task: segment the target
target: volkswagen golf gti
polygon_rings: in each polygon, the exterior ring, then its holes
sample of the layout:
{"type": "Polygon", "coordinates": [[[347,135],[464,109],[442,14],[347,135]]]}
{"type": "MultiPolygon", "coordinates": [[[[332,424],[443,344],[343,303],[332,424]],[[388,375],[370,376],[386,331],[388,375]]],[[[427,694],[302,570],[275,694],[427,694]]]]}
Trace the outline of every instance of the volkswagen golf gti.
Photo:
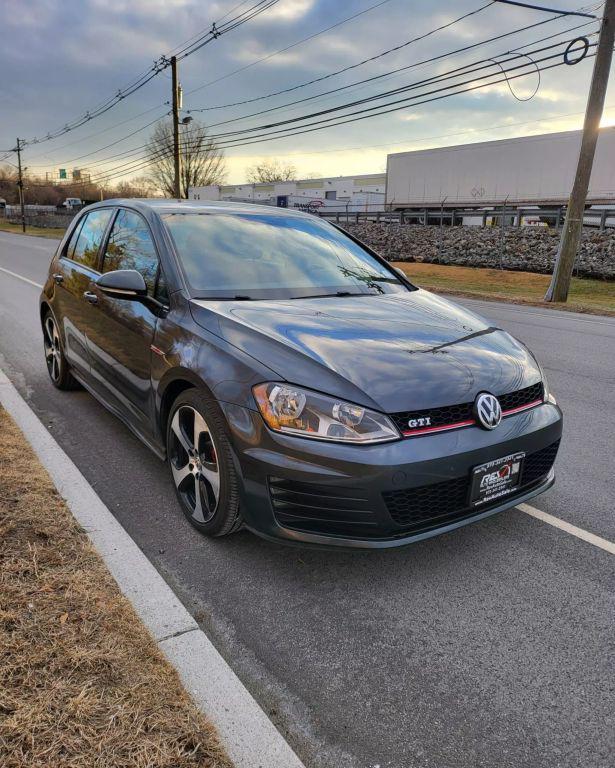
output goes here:
{"type": "Polygon", "coordinates": [[[553,467],[562,431],[562,416],[539,363],[523,343],[469,311],[417,287],[376,253],[340,228],[309,214],[256,205],[164,200],[109,200],[85,208],[74,220],[53,258],[39,304],[45,357],[52,385],[65,390],[81,385],[113,412],[169,467],[181,509],[194,526],[208,536],[223,536],[244,526],[265,538],[305,544],[374,548],[392,547],[426,538],[492,515],[541,493],[554,483],[553,467]]]}

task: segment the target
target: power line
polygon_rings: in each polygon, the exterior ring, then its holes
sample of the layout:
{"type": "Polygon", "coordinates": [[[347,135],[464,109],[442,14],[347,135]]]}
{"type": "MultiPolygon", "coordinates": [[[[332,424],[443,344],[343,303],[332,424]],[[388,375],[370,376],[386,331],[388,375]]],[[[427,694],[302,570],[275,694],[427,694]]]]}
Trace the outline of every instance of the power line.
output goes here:
{"type": "Polygon", "coordinates": [[[383,51],[378,54],[325,75],[294,86],[245,100],[198,109],[188,110],[188,112],[203,112],[243,105],[294,91],[325,80],[357,68],[365,64],[370,63],[415,43],[423,40],[434,34],[450,27],[485,10],[494,4],[497,0],[492,0],[484,5],[436,28],[396,46],[383,51]]]}
{"type": "MultiPolygon", "coordinates": [[[[465,51],[470,48],[475,48],[517,33],[522,31],[526,31],[527,27],[523,27],[509,33],[505,33],[479,42],[447,53],[409,65],[401,69],[408,69],[416,67],[423,64],[432,62],[434,60],[439,60],[459,53],[465,51]]],[[[497,56],[509,55],[513,53],[538,44],[545,41],[567,34],[589,24],[592,22],[587,22],[584,24],[575,26],[565,30],[562,30],[554,34],[548,35],[513,49],[513,51],[505,51],[497,56]]],[[[146,145],[133,148],[132,150],[114,155],[109,158],[105,158],[102,160],[110,159],[114,157],[121,157],[139,150],[144,149],[146,145]]],[[[390,74],[398,72],[400,70],[393,70],[393,72],[385,73],[374,78],[368,78],[367,81],[369,81],[383,77],[389,76],[390,74]]],[[[552,19],[537,23],[539,26],[555,19],[552,19]]],[[[424,81],[419,81],[419,83],[423,83],[431,81],[434,78],[430,78],[424,81]]],[[[489,59],[484,59],[480,61],[480,64],[491,60],[489,59]]],[[[244,116],[234,119],[236,120],[240,120],[250,116],[244,116]]],[[[199,134],[200,128],[191,129],[199,134]]],[[[450,73],[444,73],[438,77],[440,78],[445,76],[450,73]]],[[[407,87],[416,87],[417,83],[415,83],[407,87]]],[[[192,131],[186,131],[185,134],[190,134],[192,131]]],[[[471,66],[473,65],[466,65],[466,68],[471,66]]],[[[216,125],[220,125],[224,123],[217,123],[216,125]]],[[[530,27],[536,26],[538,25],[530,25],[530,27]]],[[[557,45],[563,44],[561,41],[557,45]]],[[[334,90],[344,90],[342,88],[334,90]]],[[[226,122],[235,122],[233,121],[223,121],[226,122]]],[[[361,84],[366,81],[360,81],[361,84]]],[[[358,85],[355,82],[353,86],[358,85]]],[[[318,96],[322,96],[326,94],[321,94],[318,96]]],[[[285,107],[290,105],[281,105],[285,107]]],[[[113,143],[119,143],[119,140],[113,143]]],[[[464,71],[462,67],[460,71],[464,71]]],[[[400,89],[395,89],[395,92],[400,89]]],[[[474,62],[475,65],[478,62],[474,62]]]]}
{"type": "MultiPolygon", "coordinates": [[[[285,153],[285,157],[296,157],[342,152],[376,148],[389,147],[418,142],[429,141],[445,138],[488,132],[504,128],[511,128],[545,122],[548,120],[556,120],[567,117],[574,117],[585,114],[581,110],[580,112],[562,113],[550,115],[532,120],[509,123],[503,123],[496,125],[483,128],[470,128],[450,133],[417,137],[400,141],[368,145],[360,145],[349,147],[338,147],[307,152],[297,152],[285,153]]],[[[615,103],[604,108],[606,109],[615,109],[615,103]]]]}
{"type": "MultiPolygon", "coordinates": [[[[172,150],[168,149],[151,158],[141,158],[95,174],[89,181],[79,182],[83,185],[116,179],[144,170],[160,159],[170,159],[172,155],[172,150]]],[[[416,102],[414,106],[435,101],[473,91],[482,88],[499,84],[506,82],[506,77],[488,82],[476,83],[476,78],[469,81],[475,84],[465,88],[458,88],[452,92],[426,98],[416,102]]],[[[364,115],[339,121],[336,125],[354,122],[358,120],[390,113],[407,107],[398,106],[391,109],[383,110],[377,115],[364,115]]],[[[302,127],[301,129],[275,138],[284,138],[323,129],[322,127],[302,127]]],[[[519,65],[506,71],[508,81],[527,76],[526,72],[509,75],[512,70],[529,66],[527,65],[519,65]]],[[[564,65],[563,61],[539,68],[541,72],[564,65]]],[[[259,143],[260,139],[252,140],[239,144],[235,142],[232,146],[244,146],[255,143],[259,143]]],[[[182,146],[182,150],[186,151],[192,145],[186,141],[182,146]]],[[[590,53],[585,58],[593,58],[594,53],[590,53]]],[[[485,75],[482,79],[493,77],[493,75],[485,75]]],[[[545,60],[554,58],[554,56],[548,56],[545,60]]],[[[225,148],[222,144],[217,148],[225,148]]],[[[430,94],[420,94],[425,96],[430,94]]]]}
{"type": "MultiPolygon", "coordinates": [[[[49,141],[71,131],[104,114],[126,98],[142,88],[155,77],[170,66],[170,60],[165,56],[161,56],[149,69],[123,89],[119,90],[114,96],[72,121],[67,122],[64,127],[47,133],[45,137],[40,139],[36,138],[31,139],[23,144],[36,144],[49,141]]],[[[256,4],[232,19],[218,26],[213,22],[209,31],[183,50],[179,58],[185,58],[222,35],[234,29],[275,5],[280,0],[259,0],[256,4]]]]}
{"type": "MultiPolygon", "coordinates": [[[[272,123],[264,124],[238,130],[212,134],[212,138],[224,138],[236,135],[246,134],[261,130],[266,130],[319,117],[336,112],[406,92],[428,84],[432,84],[455,77],[462,76],[487,68],[492,68],[497,65],[490,59],[484,59],[441,74],[397,88],[330,108],[300,116],[272,123]]],[[[560,42],[528,52],[531,56],[564,44],[560,42]]],[[[506,71],[534,66],[527,61],[511,68],[506,71]]],[[[543,61],[561,56],[561,51],[537,61],[543,61]]],[[[391,102],[380,106],[386,106],[407,101],[408,97],[397,102],[391,102]]],[[[371,107],[370,109],[378,109],[381,107],[371,107]]],[[[514,53],[514,59],[518,58],[514,53]]],[[[494,76],[491,74],[484,77],[494,76]]],[[[454,86],[445,86],[449,88],[454,86]]]]}
{"type": "MultiPolygon", "coordinates": [[[[312,132],[314,130],[320,130],[326,127],[332,127],[335,125],[356,121],[356,119],[365,119],[365,117],[359,117],[357,116],[363,113],[372,112],[379,110],[381,114],[386,114],[386,112],[382,112],[382,108],[393,104],[404,103],[435,93],[438,91],[445,91],[463,84],[458,84],[454,86],[449,85],[444,88],[437,89],[437,91],[431,91],[426,94],[419,94],[415,96],[386,104],[378,106],[370,107],[364,110],[346,115],[328,118],[317,123],[311,123],[306,126],[293,126],[301,129],[290,134],[290,128],[285,128],[281,131],[276,131],[260,135],[261,136],[245,136],[245,134],[285,125],[295,122],[304,122],[314,117],[351,108],[352,106],[356,106],[370,101],[383,99],[390,95],[398,93],[402,93],[408,90],[414,89],[427,83],[434,83],[447,77],[457,76],[463,74],[469,74],[469,68],[474,65],[469,64],[464,67],[458,68],[451,73],[445,73],[437,77],[429,78],[424,81],[420,81],[394,90],[375,95],[367,99],[360,100],[336,107],[332,109],[306,115],[287,121],[283,121],[263,126],[263,125],[240,131],[229,132],[221,134],[215,134],[209,137],[213,139],[220,138],[225,140],[225,147],[245,146],[245,145],[259,142],[253,140],[255,139],[261,140],[263,137],[268,138],[275,135],[275,138],[282,138],[300,133],[312,132]],[[322,123],[332,123],[332,121],[338,120],[339,117],[343,117],[345,119],[333,123],[333,125],[322,125],[318,128],[312,127],[322,123]],[[233,136],[238,136],[242,135],[251,141],[244,141],[244,138],[233,138],[233,136]],[[281,134],[285,134],[281,136],[276,134],[281,134]],[[353,117],[355,119],[347,119],[353,117]]],[[[102,171],[97,175],[102,175],[107,176],[117,170],[117,171],[126,169],[125,173],[133,172],[137,167],[133,168],[130,164],[135,161],[132,160],[122,166],[116,168],[112,168],[106,171],[102,171]]],[[[142,130],[148,126],[145,126],[140,129],[138,129],[127,136],[117,140],[106,147],[101,148],[90,154],[94,154],[120,142],[142,130]]],[[[103,162],[109,160],[113,157],[118,157],[121,155],[134,155],[134,153],[145,147],[133,149],[115,156],[102,159],[103,162]]],[[[550,38],[561,35],[571,30],[565,30],[550,36],[550,38]]],[[[528,45],[535,45],[538,41],[533,42],[522,47],[528,47],[528,45]]],[[[521,65],[515,68],[516,69],[527,67],[527,65],[521,65]]],[[[378,114],[368,114],[366,117],[374,117],[378,114]]],[[[522,72],[519,76],[526,76],[528,72],[522,72]]],[[[555,46],[548,46],[540,50],[544,50],[555,46]]],[[[184,144],[186,147],[189,143],[184,140],[184,144]]],[[[544,22],[540,22],[541,24],[554,19],[549,19],[544,22]]],[[[488,77],[493,77],[493,73],[487,76],[488,77]]],[[[394,109],[392,110],[388,110],[388,112],[397,111],[394,109]]],[[[446,95],[455,95],[455,93],[450,93],[446,95]]],[[[188,135],[191,131],[184,132],[188,135]]],[[[403,107],[398,107],[398,109],[405,108],[403,107]]],[[[542,62],[547,59],[541,59],[542,62]]],[[[480,87],[484,87],[483,83],[480,87]]],[[[422,104],[426,102],[418,102],[422,104]]],[[[474,45],[480,45],[480,43],[474,45]]]]}
{"type": "Polygon", "coordinates": [[[576,11],[568,11],[545,7],[518,1],[516,0],[496,0],[496,1],[504,4],[518,6],[523,8],[541,11],[545,12],[556,13],[567,16],[577,16],[595,19],[598,18],[594,15],[593,15],[576,11]]]}
{"type": "Polygon", "coordinates": [[[265,56],[237,69],[230,72],[214,80],[208,82],[186,92],[186,94],[190,94],[194,93],[235,75],[272,58],[293,48],[317,37],[327,32],[359,17],[391,1],[392,0],[379,0],[381,1],[365,9],[335,23],[315,33],[293,43],[271,54],[265,56]]]}
{"type": "MultiPolygon", "coordinates": [[[[390,76],[406,70],[410,69],[454,55],[458,55],[458,54],[495,41],[526,31],[529,29],[540,26],[547,23],[558,20],[561,16],[554,16],[554,17],[519,28],[510,32],[504,33],[470,45],[462,47],[452,51],[411,64],[386,73],[362,80],[341,88],[326,92],[317,96],[309,97],[309,100],[320,97],[325,96],[338,90],[342,90],[369,82],[373,82],[382,78],[390,76]]],[[[64,162],[69,163],[75,161],[73,160],[82,159],[85,157],[90,157],[95,154],[132,137],[132,136],[150,126],[153,123],[147,123],[147,124],[110,144],[93,151],[64,162]]],[[[569,32],[587,25],[592,22],[587,22],[583,25],[578,25],[577,27],[573,27],[567,30],[563,30],[548,37],[540,39],[547,39],[565,34],[569,32]]],[[[265,110],[262,112],[257,112],[252,115],[249,115],[236,118],[236,120],[244,119],[247,117],[258,115],[271,110],[265,110]]],[[[443,26],[449,26],[459,21],[467,16],[467,14],[443,26]]],[[[469,13],[472,14],[477,13],[482,9],[483,9],[489,6],[487,5],[475,10],[469,13]]],[[[286,90],[294,90],[307,84],[302,84],[286,90]]],[[[316,80],[325,79],[330,76],[332,76],[337,73],[330,73],[330,74],[316,80]]],[[[365,9],[359,13],[365,13],[376,6],[372,6],[371,8],[365,9]]],[[[141,114],[145,114],[152,111],[157,108],[154,107],[141,114]]],[[[423,37],[439,30],[433,30],[420,37],[423,37]]],[[[338,26],[349,19],[340,21],[334,26],[338,26]]],[[[281,105],[280,107],[272,108],[275,109],[289,106],[291,105],[281,105]]],[[[130,153],[121,153],[115,156],[125,155],[130,153]]],[[[350,67],[353,68],[360,65],[360,63],[350,67]]],[[[118,125],[120,125],[129,121],[124,121],[118,125]]],[[[218,123],[213,125],[219,125],[224,123],[218,123]]],[[[350,17],[351,19],[356,17],[357,13],[355,16],[350,17]]],[[[134,149],[129,151],[134,151],[139,148],[134,149]]],[[[191,110],[195,112],[200,110],[191,110]]],[[[70,142],[69,144],[63,146],[70,146],[70,142]]],[[[294,103],[301,103],[299,101],[294,103]]]]}
{"type": "MultiPolygon", "coordinates": [[[[92,134],[90,134],[77,140],[68,142],[53,149],[54,152],[83,142],[107,133],[112,130],[135,120],[145,115],[158,110],[163,106],[168,106],[170,102],[166,102],[162,105],[157,105],[137,114],[118,123],[116,123],[92,134]]],[[[43,153],[30,155],[30,159],[36,159],[41,157],[50,156],[43,153]]],[[[39,164],[31,167],[46,167],[50,164],[39,164]]],[[[140,129],[143,130],[146,126],[140,129]]]]}
{"type": "MultiPolygon", "coordinates": [[[[221,125],[238,122],[243,120],[317,99],[352,88],[386,78],[403,71],[416,68],[435,61],[450,57],[469,50],[526,30],[525,28],[490,38],[486,40],[437,56],[433,57],[384,73],[324,92],[263,110],[214,123],[209,124],[209,128],[221,125]]],[[[520,46],[514,50],[519,51],[529,45],[534,45],[543,41],[564,35],[583,27],[594,22],[585,22],[585,23],[539,39],[531,43],[520,46]]],[[[189,112],[198,112],[205,111],[195,109],[189,112]]],[[[505,55],[513,52],[507,51],[505,55]]]]}
{"type": "MultiPolygon", "coordinates": [[[[210,134],[209,139],[222,139],[219,148],[227,148],[245,146],[265,140],[284,138],[327,128],[387,114],[407,108],[409,102],[415,102],[413,106],[430,102],[467,92],[527,76],[537,64],[561,57],[561,51],[541,58],[530,64],[526,62],[507,68],[503,78],[492,80],[498,73],[490,73],[438,88],[376,106],[373,106],[347,114],[314,121],[306,125],[298,126],[247,136],[247,131],[229,132],[225,134],[210,134]],[[507,74],[514,71],[518,73],[511,76],[507,74]],[[531,66],[530,72],[525,71],[531,66]]],[[[466,65],[456,71],[456,77],[469,75],[485,66],[480,66],[466,65]]],[[[385,97],[392,94],[378,94],[369,98],[341,107],[346,109],[352,106],[385,97]]],[[[294,120],[252,128],[249,132],[287,125],[294,120]]],[[[336,110],[326,110],[321,113],[305,116],[295,119],[304,122],[312,117],[330,113],[336,110]]],[[[428,79],[431,85],[450,77],[451,73],[428,79]]],[[[541,71],[564,65],[563,60],[555,64],[541,67],[541,71]]],[[[416,83],[401,89],[395,89],[398,93],[417,87],[416,83]]],[[[534,55],[542,50],[551,49],[555,46],[546,46],[541,49],[534,50],[529,53],[534,55]]],[[[184,140],[184,147],[190,146],[190,141],[184,140]]],[[[513,56],[508,62],[519,60],[513,56]]],[[[493,61],[487,66],[494,67],[493,61]]]]}
{"type": "MultiPolygon", "coordinates": [[[[340,125],[357,122],[357,121],[392,113],[407,108],[407,102],[420,98],[421,95],[403,99],[392,104],[399,104],[403,102],[403,106],[395,106],[386,110],[381,108],[390,105],[381,105],[380,111],[375,114],[369,114],[353,113],[357,116],[344,116],[345,119],[340,119],[336,122],[331,123],[332,118],[314,123],[309,126],[300,126],[299,129],[291,132],[277,131],[252,137],[250,141],[245,141],[241,138],[235,139],[227,139],[217,146],[222,149],[246,146],[253,144],[260,143],[264,140],[275,140],[304,134],[340,125]],[[329,125],[321,125],[325,122],[329,122],[329,125]],[[275,135],[280,133],[284,135],[275,135]]],[[[442,94],[413,102],[413,107],[447,98],[452,96],[470,92],[487,86],[491,86],[506,82],[506,78],[503,77],[488,83],[481,83],[449,93],[442,94]]],[[[541,72],[565,65],[563,61],[541,68],[541,72]]],[[[527,76],[528,72],[522,72],[507,79],[511,80],[527,76]]],[[[587,54],[586,58],[592,58],[594,54],[587,54]]],[[[372,111],[377,108],[372,108],[368,111],[372,111]]],[[[450,86],[445,90],[450,90],[450,86]]],[[[437,89],[441,91],[446,89],[437,89]]]]}
{"type": "MultiPolygon", "coordinates": [[[[404,105],[399,107],[399,102],[393,102],[376,108],[372,107],[370,111],[377,109],[381,110],[376,114],[366,114],[356,113],[344,116],[334,124],[335,125],[347,124],[372,117],[380,116],[407,108],[406,101],[415,100],[414,106],[429,103],[453,96],[470,92],[478,89],[503,83],[526,76],[528,72],[523,71],[510,75],[513,70],[526,69],[531,66],[526,63],[510,67],[506,71],[506,75],[493,80],[495,73],[477,78],[484,82],[478,82],[476,77],[453,86],[449,86],[415,96],[410,99],[403,99],[404,105]],[[450,91],[455,89],[447,94],[441,91],[450,91]],[[382,107],[389,107],[394,104],[389,110],[382,107]]],[[[245,146],[267,140],[280,139],[321,130],[334,125],[319,125],[313,123],[307,126],[302,126],[291,132],[285,131],[283,135],[269,135],[250,137],[249,142],[242,139],[229,139],[217,145],[219,149],[245,146]]],[[[553,64],[541,67],[539,71],[544,71],[565,65],[562,60],[553,64]]],[[[539,63],[559,57],[559,54],[554,54],[536,61],[539,63]]],[[[183,149],[190,148],[190,143],[184,143],[183,149]]],[[[591,53],[585,58],[591,58],[595,55],[591,53]]]]}

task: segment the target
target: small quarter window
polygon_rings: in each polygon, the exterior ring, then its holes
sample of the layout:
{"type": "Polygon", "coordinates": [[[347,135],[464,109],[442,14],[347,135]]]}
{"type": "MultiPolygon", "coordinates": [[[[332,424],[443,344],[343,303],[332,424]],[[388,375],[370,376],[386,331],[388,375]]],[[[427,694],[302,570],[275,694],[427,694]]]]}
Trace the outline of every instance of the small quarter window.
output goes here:
{"type": "Polygon", "coordinates": [[[67,252],[67,256],[73,260],[86,266],[93,269],[97,268],[98,255],[101,243],[112,214],[112,209],[102,209],[89,212],[80,227],[75,243],[74,248],[70,242],[67,252]]]}

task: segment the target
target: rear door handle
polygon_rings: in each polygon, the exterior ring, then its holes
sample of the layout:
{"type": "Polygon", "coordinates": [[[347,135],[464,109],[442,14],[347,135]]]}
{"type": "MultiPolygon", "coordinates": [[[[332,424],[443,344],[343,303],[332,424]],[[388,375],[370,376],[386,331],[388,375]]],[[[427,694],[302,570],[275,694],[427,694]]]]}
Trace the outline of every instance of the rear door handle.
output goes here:
{"type": "Polygon", "coordinates": [[[55,274],[52,276],[54,281],[58,284],[61,284],[64,280],[64,278],[62,274],[55,274]]]}
{"type": "Polygon", "coordinates": [[[83,295],[86,300],[87,301],[92,304],[96,304],[98,301],[98,296],[94,293],[90,291],[86,291],[83,295]]]}

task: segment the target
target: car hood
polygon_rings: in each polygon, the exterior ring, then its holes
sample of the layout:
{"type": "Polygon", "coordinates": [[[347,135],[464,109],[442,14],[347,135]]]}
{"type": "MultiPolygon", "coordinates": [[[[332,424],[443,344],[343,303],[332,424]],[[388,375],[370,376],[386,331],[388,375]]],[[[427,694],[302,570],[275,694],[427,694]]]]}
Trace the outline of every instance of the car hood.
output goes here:
{"type": "Polygon", "coordinates": [[[423,290],[397,294],[268,301],[237,301],[193,300],[190,305],[196,322],[265,364],[285,380],[388,412],[423,409],[472,401],[480,390],[502,394],[534,384],[541,376],[537,363],[526,347],[507,333],[452,302],[423,290]]]}

